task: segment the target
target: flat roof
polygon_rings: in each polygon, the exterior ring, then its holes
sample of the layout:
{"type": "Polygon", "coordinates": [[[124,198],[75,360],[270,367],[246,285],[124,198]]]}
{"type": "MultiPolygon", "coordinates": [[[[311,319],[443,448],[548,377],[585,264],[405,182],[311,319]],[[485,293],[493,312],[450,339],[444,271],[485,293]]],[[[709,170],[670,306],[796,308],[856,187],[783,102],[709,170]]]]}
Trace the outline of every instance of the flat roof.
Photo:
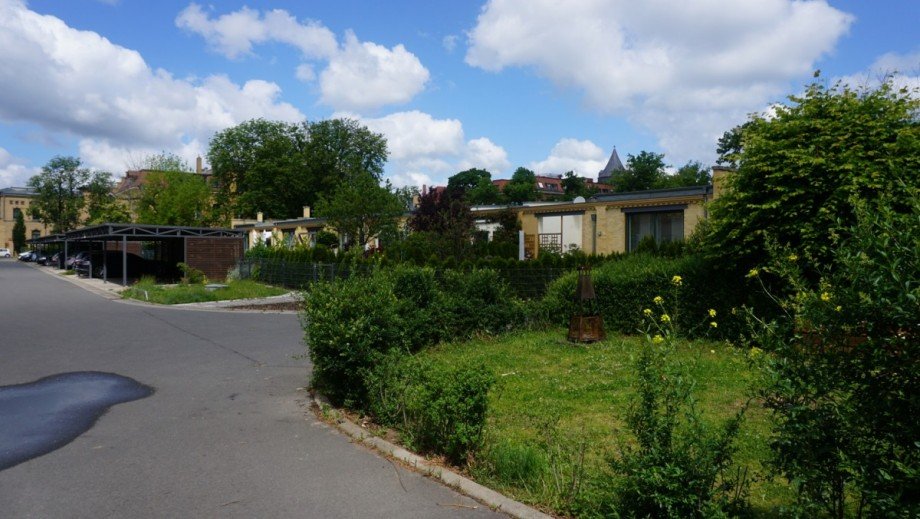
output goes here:
{"type": "Polygon", "coordinates": [[[55,234],[29,240],[28,243],[37,244],[59,243],[65,241],[99,241],[117,239],[126,239],[130,241],[155,241],[159,239],[182,238],[240,238],[244,237],[244,231],[224,228],[172,226],[141,224],[104,223],[73,230],[59,234],[55,234]]]}

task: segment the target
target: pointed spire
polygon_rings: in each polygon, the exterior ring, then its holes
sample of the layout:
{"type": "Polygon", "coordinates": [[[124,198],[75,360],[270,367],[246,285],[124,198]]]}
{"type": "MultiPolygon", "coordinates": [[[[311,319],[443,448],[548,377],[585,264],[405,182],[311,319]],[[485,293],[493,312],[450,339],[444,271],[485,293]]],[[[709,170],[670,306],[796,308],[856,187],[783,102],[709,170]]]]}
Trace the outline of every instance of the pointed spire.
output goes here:
{"type": "Polygon", "coordinates": [[[606,166],[598,173],[598,183],[606,183],[615,171],[625,171],[625,168],[619,157],[615,145],[606,166]]]}

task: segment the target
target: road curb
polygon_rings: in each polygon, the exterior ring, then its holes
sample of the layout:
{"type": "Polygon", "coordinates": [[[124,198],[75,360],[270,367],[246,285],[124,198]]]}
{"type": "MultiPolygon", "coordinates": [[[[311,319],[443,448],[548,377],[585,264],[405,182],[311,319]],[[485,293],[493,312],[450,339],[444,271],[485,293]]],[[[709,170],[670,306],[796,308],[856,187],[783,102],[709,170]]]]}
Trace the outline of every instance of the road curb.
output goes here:
{"type": "MultiPolygon", "coordinates": [[[[511,499],[448,469],[430,463],[422,457],[383,439],[370,434],[365,429],[343,417],[335,420],[336,427],[355,440],[374,449],[388,457],[402,461],[421,473],[428,475],[495,510],[502,512],[519,519],[553,519],[553,517],[529,506],[511,499]]],[[[332,407],[328,400],[321,394],[313,392],[311,396],[313,405],[319,409],[324,405],[332,407]]]]}

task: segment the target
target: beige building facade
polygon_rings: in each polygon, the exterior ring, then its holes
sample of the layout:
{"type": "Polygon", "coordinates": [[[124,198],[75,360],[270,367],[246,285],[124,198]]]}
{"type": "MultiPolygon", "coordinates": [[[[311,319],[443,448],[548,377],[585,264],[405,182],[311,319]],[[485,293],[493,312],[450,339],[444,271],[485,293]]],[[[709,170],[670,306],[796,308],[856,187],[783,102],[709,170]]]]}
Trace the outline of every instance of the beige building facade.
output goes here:
{"type": "Polygon", "coordinates": [[[13,230],[17,214],[21,212],[26,228],[26,240],[48,235],[50,231],[48,227],[40,221],[31,217],[27,211],[35,196],[34,191],[29,188],[15,187],[0,189],[0,247],[13,249],[13,230]]]}

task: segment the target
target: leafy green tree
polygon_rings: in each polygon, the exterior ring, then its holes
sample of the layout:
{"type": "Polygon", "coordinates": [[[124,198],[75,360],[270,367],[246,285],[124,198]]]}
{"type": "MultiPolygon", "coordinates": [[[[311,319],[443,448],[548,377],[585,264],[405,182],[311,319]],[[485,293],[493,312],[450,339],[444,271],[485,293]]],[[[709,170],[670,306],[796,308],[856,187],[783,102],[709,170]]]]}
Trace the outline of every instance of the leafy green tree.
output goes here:
{"type": "Polygon", "coordinates": [[[197,174],[178,171],[155,171],[148,174],[137,203],[137,223],[164,225],[191,226],[209,226],[212,222],[211,190],[203,178],[197,174]]]}
{"type": "Polygon", "coordinates": [[[26,229],[24,221],[24,217],[21,211],[17,211],[15,215],[15,222],[13,228],[13,244],[14,252],[20,252],[24,249],[26,240],[26,229]]]}
{"type": "Polygon", "coordinates": [[[532,201],[537,199],[536,183],[536,176],[534,172],[523,167],[519,167],[514,172],[511,179],[504,187],[504,194],[506,198],[510,203],[519,205],[528,201],[532,201]]]}
{"type": "Polygon", "coordinates": [[[743,131],[750,123],[745,123],[723,133],[717,143],[717,149],[718,157],[716,163],[722,166],[737,167],[739,158],[742,150],[742,143],[743,131]]]}
{"type": "Polygon", "coordinates": [[[711,231],[707,240],[712,256],[746,270],[766,261],[766,240],[772,240],[812,259],[816,270],[832,266],[833,236],[845,237],[855,222],[853,206],[856,201],[874,200],[883,194],[892,199],[894,208],[904,207],[917,190],[920,167],[920,124],[917,117],[920,106],[920,95],[896,88],[889,81],[874,89],[853,89],[840,83],[829,87],[815,82],[801,95],[791,96],[789,105],[778,106],[770,117],[754,116],[743,128],[743,147],[738,157],[738,170],[727,178],[726,193],[713,203],[711,214],[711,231]]]}
{"type": "Polygon", "coordinates": [[[312,123],[307,126],[309,139],[306,146],[308,181],[312,184],[311,188],[320,193],[331,193],[337,189],[339,184],[369,174],[377,181],[381,180],[388,153],[386,140],[381,134],[373,133],[354,119],[331,119],[312,123]]]}
{"type": "Polygon", "coordinates": [[[564,173],[561,183],[565,194],[565,198],[571,200],[579,196],[587,197],[593,194],[592,190],[588,188],[587,184],[584,178],[578,176],[572,171],[564,173]]]}
{"type": "Polygon", "coordinates": [[[332,195],[321,199],[317,207],[320,216],[325,217],[329,226],[337,231],[340,236],[348,237],[347,248],[356,247],[361,248],[371,239],[395,227],[398,219],[405,211],[403,203],[393,191],[388,181],[382,187],[372,173],[358,174],[348,182],[342,182],[332,195]]]}
{"type": "Polygon", "coordinates": [[[681,166],[674,175],[664,175],[655,187],[658,188],[670,188],[708,185],[711,181],[710,168],[698,161],[688,161],[685,165],[681,166]]]}
{"type": "Polygon", "coordinates": [[[646,151],[642,151],[637,155],[627,155],[626,170],[615,172],[610,181],[616,191],[622,192],[637,191],[652,189],[659,185],[665,176],[665,169],[664,154],[660,154],[646,151]]]}
{"type": "Polygon", "coordinates": [[[207,157],[217,186],[216,205],[223,220],[234,216],[253,217],[260,211],[275,218],[292,218],[302,214],[302,206],[314,205],[317,200],[317,193],[308,173],[308,155],[306,150],[309,139],[309,132],[306,124],[299,125],[261,119],[253,119],[219,132],[211,140],[207,157]]]}
{"type": "Polygon", "coordinates": [[[111,194],[115,184],[109,172],[95,172],[84,189],[87,215],[86,224],[95,224],[107,222],[115,222],[124,223],[132,221],[130,213],[124,205],[111,194]]]}
{"type": "Polygon", "coordinates": [[[152,154],[145,157],[137,169],[144,169],[154,171],[173,171],[188,172],[192,171],[190,165],[183,159],[174,153],[164,151],[157,154],[152,154]]]}
{"type": "Polygon", "coordinates": [[[76,227],[80,219],[80,212],[84,205],[83,190],[90,178],[90,171],[81,167],[82,163],[79,158],[73,157],[55,156],[42,168],[42,172],[30,178],[27,185],[37,193],[29,208],[30,215],[51,226],[54,233],[66,232],[76,227]]]}
{"type": "Polygon", "coordinates": [[[470,205],[487,205],[500,203],[501,199],[501,193],[498,189],[492,182],[491,173],[485,170],[476,168],[472,168],[458,173],[448,179],[447,189],[453,191],[458,191],[463,193],[470,205]]]}
{"type": "Polygon", "coordinates": [[[420,196],[420,193],[418,188],[414,186],[405,186],[394,189],[394,194],[398,197],[402,204],[405,211],[410,211],[414,209],[416,202],[420,196]]]}
{"type": "Polygon", "coordinates": [[[459,258],[469,251],[472,241],[474,225],[474,219],[469,205],[463,196],[448,189],[430,191],[421,197],[418,207],[409,222],[410,229],[417,233],[424,233],[435,245],[435,249],[448,253],[454,257],[459,258]]]}

